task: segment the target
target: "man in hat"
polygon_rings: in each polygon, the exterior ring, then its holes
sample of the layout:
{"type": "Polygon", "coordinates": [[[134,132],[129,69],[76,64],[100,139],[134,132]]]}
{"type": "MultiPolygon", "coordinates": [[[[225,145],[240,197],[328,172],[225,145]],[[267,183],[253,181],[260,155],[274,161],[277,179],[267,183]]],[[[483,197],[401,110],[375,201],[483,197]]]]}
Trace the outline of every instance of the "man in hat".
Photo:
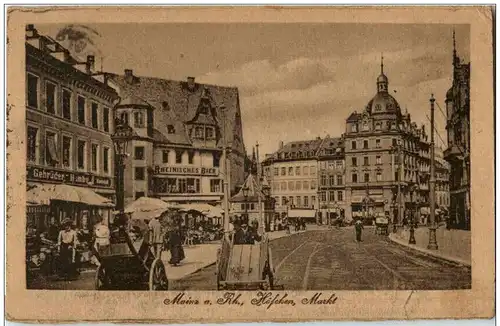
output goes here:
{"type": "Polygon", "coordinates": [[[149,223],[148,225],[149,229],[149,239],[153,249],[155,257],[160,257],[161,253],[161,248],[163,243],[164,237],[162,231],[162,227],[160,221],[160,216],[155,216],[149,223]]]}
{"type": "Polygon", "coordinates": [[[59,232],[58,239],[58,247],[61,266],[61,276],[66,279],[71,276],[75,271],[73,270],[75,262],[76,252],[76,245],[78,244],[78,240],[75,232],[72,228],[72,221],[67,218],[63,220],[62,225],[63,229],[59,232]]]}

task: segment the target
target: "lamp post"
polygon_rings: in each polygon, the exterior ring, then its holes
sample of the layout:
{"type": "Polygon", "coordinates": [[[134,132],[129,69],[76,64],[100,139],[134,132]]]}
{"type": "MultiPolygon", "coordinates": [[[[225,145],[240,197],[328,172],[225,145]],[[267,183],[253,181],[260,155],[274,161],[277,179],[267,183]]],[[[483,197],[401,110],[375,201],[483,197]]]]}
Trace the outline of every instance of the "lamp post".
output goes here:
{"type": "MultiPolygon", "coordinates": [[[[414,215],[411,216],[410,225],[410,233],[409,244],[416,244],[415,236],[414,223],[415,223],[414,219],[414,215]]],[[[412,189],[413,198],[413,202],[416,204],[417,200],[415,197],[416,190],[418,189],[418,185],[414,185],[412,189]]]]}
{"type": "Polygon", "coordinates": [[[124,211],[124,162],[126,158],[129,154],[127,152],[128,144],[133,136],[133,129],[125,122],[121,122],[115,126],[115,133],[111,137],[114,145],[115,153],[115,178],[117,202],[116,209],[121,213],[125,212],[124,211]]]}
{"type": "Polygon", "coordinates": [[[431,108],[431,138],[430,149],[431,153],[430,180],[430,199],[429,197],[430,205],[430,217],[429,238],[429,242],[427,248],[431,250],[437,250],[438,246],[436,236],[436,231],[437,227],[435,221],[435,181],[436,183],[435,174],[435,159],[434,136],[434,104],[435,100],[432,93],[430,100],[431,108]]]}
{"type": "Polygon", "coordinates": [[[248,203],[247,201],[249,189],[246,185],[242,188],[242,190],[245,202],[244,208],[245,207],[244,213],[245,211],[244,215],[247,220],[247,223],[249,223],[248,219],[248,203]]]}

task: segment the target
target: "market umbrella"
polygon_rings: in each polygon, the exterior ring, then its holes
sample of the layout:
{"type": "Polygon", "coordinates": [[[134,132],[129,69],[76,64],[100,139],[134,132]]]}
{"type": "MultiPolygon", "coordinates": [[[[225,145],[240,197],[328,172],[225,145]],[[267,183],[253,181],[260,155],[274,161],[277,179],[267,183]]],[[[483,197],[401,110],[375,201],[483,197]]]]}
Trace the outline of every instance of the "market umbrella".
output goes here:
{"type": "Polygon", "coordinates": [[[52,200],[56,200],[80,203],[83,203],[91,206],[110,207],[114,206],[113,202],[109,199],[99,195],[90,189],[62,184],[53,185],[45,184],[34,187],[27,192],[27,202],[31,204],[44,205],[49,205],[52,200]]]}
{"type": "Polygon", "coordinates": [[[148,197],[141,197],[127,206],[124,211],[130,214],[132,219],[149,219],[160,216],[163,213],[171,209],[175,209],[176,205],[168,203],[160,199],[148,197]]]}

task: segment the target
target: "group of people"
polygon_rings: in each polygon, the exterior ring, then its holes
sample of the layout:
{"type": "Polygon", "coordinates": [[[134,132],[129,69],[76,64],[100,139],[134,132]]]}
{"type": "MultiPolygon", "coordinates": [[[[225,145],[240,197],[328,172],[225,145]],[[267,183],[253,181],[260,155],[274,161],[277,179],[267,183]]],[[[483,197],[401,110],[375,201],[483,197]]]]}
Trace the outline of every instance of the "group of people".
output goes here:
{"type": "Polygon", "coordinates": [[[152,218],[148,223],[149,233],[149,242],[152,246],[155,256],[159,257],[164,249],[170,251],[171,257],[168,263],[174,266],[179,266],[180,262],[185,259],[185,254],[182,246],[185,240],[185,236],[178,218],[173,219],[174,222],[169,223],[165,231],[159,219],[165,218],[163,215],[152,218]]]}
{"type": "Polygon", "coordinates": [[[256,241],[261,241],[262,237],[258,233],[258,223],[256,220],[252,220],[251,225],[248,225],[248,221],[244,219],[243,220],[239,219],[236,219],[232,222],[233,226],[233,244],[237,245],[250,244],[255,244],[256,241]]]}

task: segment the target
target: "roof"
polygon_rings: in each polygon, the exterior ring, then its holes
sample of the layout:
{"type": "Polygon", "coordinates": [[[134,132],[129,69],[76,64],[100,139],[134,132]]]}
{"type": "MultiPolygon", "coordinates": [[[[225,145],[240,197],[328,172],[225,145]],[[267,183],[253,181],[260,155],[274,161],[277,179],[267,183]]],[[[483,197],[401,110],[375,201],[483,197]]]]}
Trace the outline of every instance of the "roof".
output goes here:
{"type": "MultiPolygon", "coordinates": [[[[230,199],[231,202],[250,201],[258,201],[258,194],[259,194],[257,182],[256,178],[253,174],[249,174],[243,185],[237,194],[230,199]],[[246,199],[243,193],[243,188],[244,188],[247,187],[248,189],[248,193],[246,199]]],[[[260,195],[262,200],[264,200],[266,196],[265,195],[262,191],[260,191],[260,195]]]]}
{"type": "Polygon", "coordinates": [[[344,151],[345,145],[344,140],[342,137],[330,138],[332,137],[328,137],[326,138],[325,138],[318,152],[319,157],[320,156],[327,155],[344,155],[344,151]]]}
{"type": "Polygon", "coordinates": [[[356,111],[352,113],[351,114],[347,119],[346,121],[349,122],[354,122],[360,120],[362,116],[362,114],[358,113],[356,111]]]}
{"type": "Polygon", "coordinates": [[[366,107],[367,111],[371,114],[401,114],[400,108],[399,104],[393,96],[386,92],[378,92],[369,102],[366,107]]]}
{"type": "MultiPolygon", "coordinates": [[[[202,122],[218,125],[222,133],[228,145],[232,145],[234,149],[244,153],[238,89],[234,87],[226,87],[195,83],[193,88],[189,90],[187,82],[171,80],[153,77],[129,76],[114,74],[107,74],[109,80],[117,86],[122,99],[130,98],[140,103],[144,101],[154,108],[154,139],[158,141],[180,144],[190,144],[185,124],[195,118],[202,95],[207,96],[215,119],[202,118],[202,122]],[[223,113],[220,106],[224,106],[225,128],[223,128],[223,113]],[[169,133],[169,125],[175,127],[169,133]],[[234,143],[236,137],[239,141],[234,143]]],[[[222,147],[223,139],[217,146],[222,147]]]]}

